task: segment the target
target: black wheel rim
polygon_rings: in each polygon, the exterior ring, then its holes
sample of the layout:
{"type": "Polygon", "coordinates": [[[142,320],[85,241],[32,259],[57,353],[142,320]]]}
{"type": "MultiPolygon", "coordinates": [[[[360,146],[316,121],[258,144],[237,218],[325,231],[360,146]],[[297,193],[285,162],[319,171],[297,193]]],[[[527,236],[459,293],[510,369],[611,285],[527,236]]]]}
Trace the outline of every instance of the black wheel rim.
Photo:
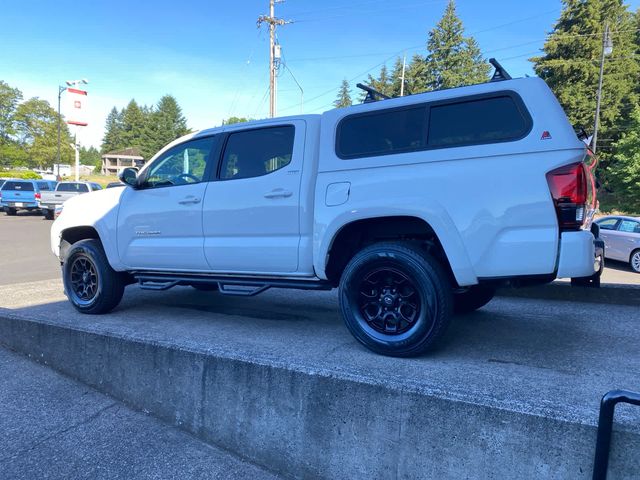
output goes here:
{"type": "Polygon", "coordinates": [[[389,267],[381,267],[368,271],[363,275],[358,288],[358,308],[361,316],[368,326],[377,332],[386,335],[401,335],[413,328],[420,317],[422,305],[422,299],[420,291],[410,277],[398,269],[389,267]]]}
{"type": "Polygon", "coordinates": [[[98,292],[98,276],[96,268],[93,262],[87,257],[83,255],[75,258],[70,268],[70,280],[72,292],[74,296],[81,303],[89,303],[95,298],[98,292]]]}

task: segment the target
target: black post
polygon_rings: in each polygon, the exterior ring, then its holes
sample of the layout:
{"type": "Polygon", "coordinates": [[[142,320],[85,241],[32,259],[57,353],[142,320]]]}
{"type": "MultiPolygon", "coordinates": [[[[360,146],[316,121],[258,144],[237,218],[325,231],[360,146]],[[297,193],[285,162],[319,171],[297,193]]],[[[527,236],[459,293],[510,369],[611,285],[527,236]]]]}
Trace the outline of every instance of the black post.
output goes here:
{"type": "Polygon", "coordinates": [[[606,480],[609,458],[610,448],[615,407],[619,403],[627,403],[640,406],[640,394],[633,392],[621,390],[612,390],[603,396],[601,401],[596,444],[593,472],[593,480],[606,480]]]}

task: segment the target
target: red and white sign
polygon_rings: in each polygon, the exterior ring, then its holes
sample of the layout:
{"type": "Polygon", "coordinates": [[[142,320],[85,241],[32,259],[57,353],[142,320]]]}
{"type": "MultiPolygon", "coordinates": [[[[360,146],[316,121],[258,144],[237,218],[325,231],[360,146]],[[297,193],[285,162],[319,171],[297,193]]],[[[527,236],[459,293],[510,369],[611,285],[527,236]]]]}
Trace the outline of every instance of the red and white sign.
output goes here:
{"type": "Polygon", "coordinates": [[[71,125],[82,126],[88,126],[87,92],[86,91],[73,88],[67,88],[66,99],[64,113],[67,123],[71,125]]]}

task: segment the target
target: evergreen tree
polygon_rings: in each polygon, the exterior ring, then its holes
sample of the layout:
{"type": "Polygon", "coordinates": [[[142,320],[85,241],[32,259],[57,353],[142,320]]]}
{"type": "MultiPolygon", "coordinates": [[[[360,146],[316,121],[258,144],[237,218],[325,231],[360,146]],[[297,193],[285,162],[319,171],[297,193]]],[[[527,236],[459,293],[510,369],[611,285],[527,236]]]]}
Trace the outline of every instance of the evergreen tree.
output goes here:
{"type": "Polygon", "coordinates": [[[101,149],[102,153],[107,153],[119,150],[125,147],[122,136],[123,130],[123,120],[124,110],[120,111],[114,106],[108,115],[106,121],[105,133],[101,149]]]}
{"type": "Polygon", "coordinates": [[[148,121],[146,134],[149,138],[149,143],[145,143],[142,147],[142,154],[145,158],[149,158],[167,144],[189,132],[185,118],[179,105],[174,97],[170,95],[165,95],[160,100],[154,110],[147,115],[148,121]]]}
{"type": "Polygon", "coordinates": [[[640,213],[640,108],[636,107],[631,116],[631,120],[628,129],[622,134],[620,139],[614,144],[616,155],[616,162],[608,168],[607,172],[610,182],[610,186],[613,190],[620,206],[626,211],[631,212],[640,213]]]}
{"type": "Polygon", "coordinates": [[[457,15],[454,0],[449,0],[442,19],[430,33],[427,44],[428,54],[425,61],[426,77],[424,81],[429,90],[449,88],[485,82],[488,78],[490,67],[484,60],[477,42],[471,37],[465,37],[463,23],[457,15]]]}
{"type": "Polygon", "coordinates": [[[124,148],[135,147],[141,149],[144,143],[147,124],[145,115],[142,109],[133,98],[124,110],[122,116],[122,131],[121,135],[122,143],[124,148]]]}
{"type": "Polygon", "coordinates": [[[407,66],[405,74],[405,94],[410,94],[421,93],[429,90],[430,79],[427,68],[425,57],[419,54],[415,54],[407,66]]]}
{"type": "Polygon", "coordinates": [[[85,165],[95,166],[96,168],[95,172],[99,172],[101,168],[102,164],[102,159],[99,151],[95,147],[91,146],[88,148],[81,146],[79,155],[80,157],[80,164],[85,165]]]}
{"type": "Polygon", "coordinates": [[[340,108],[347,107],[352,105],[352,100],[350,92],[350,87],[347,79],[345,78],[342,82],[338,95],[336,99],[333,104],[335,108],[340,108]]]}
{"type": "MultiPolygon", "coordinates": [[[[624,118],[628,117],[638,100],[638,77],[640,70],[634,54],[637,50],[635,25],[633,17],[621,0],[563,0],[563,11],[543,47],[544,55],[532,59],[536,73],[547,82],[559,100],[573,125],[593,131],[602,44],[603,27],[605,22],[609,22],[614,47],[611,56],[605,58],[599,134],[599,138],[616,140],[626,128],[624,118]]],[[[601,164],[604,168],[613,159],[604,145],[601,152],[601,164]]]]}
{"type": "MultiPolygon", "coordinates": [[[[367,79],[364,83],[379,92],[387,96],[391,96],[393,92],[393,81],[389,73],[387,66],[383,65],[380,72],[378,78],[374,78],[373,76],[369,74],[367,79]]],[[[360,101],[364,100],[367,94],[366,92],[362,91],[360,94],[360,101]]]]}

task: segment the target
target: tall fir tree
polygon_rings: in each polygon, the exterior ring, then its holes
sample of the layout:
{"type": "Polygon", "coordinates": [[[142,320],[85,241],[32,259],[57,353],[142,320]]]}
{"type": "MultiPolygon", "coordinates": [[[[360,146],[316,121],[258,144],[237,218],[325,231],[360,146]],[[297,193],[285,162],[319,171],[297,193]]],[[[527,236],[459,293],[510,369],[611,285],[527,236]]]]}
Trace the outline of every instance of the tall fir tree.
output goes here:
{"type": "Polygon", "coordinates": [[[348,80],[344,79],[341,84],[339,92],[337,97],[333,104],[337,108],[342,108],[347,107],[352,105],[352,100],[350,90],[350,86],[348,80]]]}
{"type": "Polygon", "coordinates": [[[136,101],[132,99],[123,111],[122,118],[122,137],[123,147],[127,148],[129,147],[142,148],[145,140],[146,130],[147,125],[145,115],[142,108],[138,105],[136,101]]]}
{"type": "Polygon", "coordinates": [[[170,95],[165,95],[159,101],[156,107],[150,115],[147,135],[151,136],[149,145],[145,145],[145,151],[142,152],[145,158],[149,158],[168,143],[188,133],[189,131],[186,120],[176,99],[170,95]]]}
{"type": "Polygon", "coordinates": [[[123,120],[124,110],[120,111],[114,106],[108,115],[106,120],[105,133],[101,147],[102,153],[108,153],[122,149],[125,145],[122,137],[123,129],[123,120]]]}
{"type": "Polygon", "coordinates": [[[640,214],[640,108],[636,107],[631,115],[628,128],[622,133],[621,137],[614,145],[616,156],[616,162],[608,168],[609,187],[614,192],[617,199],[618,207],[630,213],[640,214]]]}
{"type": "MultiPolygon", "coordinates": [[[[638,76],[640,72],[638,62],[634,55],[637,50],[634,18],[622,0],[563,0],[563,11],[543,47],[543,55],[532,59],[536,73],[546,81],[559,100],[573,125],[591,132],[594,125],[600,61],[603,41],[603,28],[606,21],[610,25],[613,44],[613,53],[605,58],[599,134],[599,150],[603,168],[613,161],[609,141],[616,141],[628,127],[626,120],[638,101],[638,76]]],[[[600,175],[606,169],[600,168],[600,175]]]]}
{"type": "Polygon", "coordinates": [[[428,90],[433,90],[480,83],[487,81],[490,70],[490,66],[485,62],[480,49],[474,38],[465,36],[463,23],[457,15],[454,0],[449,0],[443,16],[434,29],[430,31],[427,46],[428,54],[425,60],[424,82],[428,90]]]}

